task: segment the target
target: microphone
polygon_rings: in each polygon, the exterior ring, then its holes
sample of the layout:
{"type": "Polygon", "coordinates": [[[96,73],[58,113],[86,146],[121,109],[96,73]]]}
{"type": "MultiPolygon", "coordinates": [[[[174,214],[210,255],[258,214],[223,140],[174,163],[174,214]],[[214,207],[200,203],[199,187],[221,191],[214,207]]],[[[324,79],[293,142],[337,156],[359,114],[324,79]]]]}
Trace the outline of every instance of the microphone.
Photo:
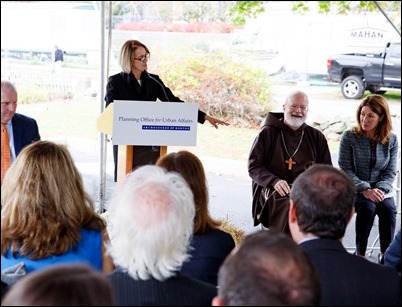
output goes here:
{"type": "Polygon", "coordinates": [[[164,94],[167,101],[170,102],[170,101],[166,93],[165,88],[160,82],[151,76],[148,72],[149,71],[144,70],[150,79],[151,79],[157,83],[162,89],[164,94]]]}
{"type": "MultiPolygon", "coordinates": [[[[149,71],[144,70],[150,79],[151,79],[157,83],[162,89],[166,99],[169,103],[170,101],[165,91],[165,89],[163,85],[157,80],[151,76],[148,72],[149,71]]],[[[157,152],[160,151],[160,146],[152,146],[152,150],[153,152],[157,152]]]]}

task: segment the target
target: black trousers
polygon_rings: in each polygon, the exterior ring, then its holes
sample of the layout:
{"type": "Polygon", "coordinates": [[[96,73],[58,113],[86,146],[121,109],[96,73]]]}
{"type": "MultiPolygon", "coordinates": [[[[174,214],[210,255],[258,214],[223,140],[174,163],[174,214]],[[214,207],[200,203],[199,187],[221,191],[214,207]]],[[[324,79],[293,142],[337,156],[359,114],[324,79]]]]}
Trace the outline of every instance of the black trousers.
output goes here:
{"type": "MultiPolygon", "coordinates": [[[[158,159],[160,156],[160,146],[134,146],[133,155],[133,170],[138,167],[144,165],[155,164],[158,159]]],[[[117,175],[118,153],[118,145],[114,145],[113,147],[114,165],[114,181],[117,182],[117,175]]]]}
{"type": "Polygon", "coordinates": [[[356,233],[356,252],[360,255],[365,255],[369,237],[374,221],[376,214],[378,217],[379,237],[381,254],[382,252],[383,254],[391,242],[394,236],[396,221],[396,207],[394,197],[387,198],[379,203],[375,203],[366,198],[362,194],[358,193],[355,201],[356,221],[355,227],[356,233]]]}

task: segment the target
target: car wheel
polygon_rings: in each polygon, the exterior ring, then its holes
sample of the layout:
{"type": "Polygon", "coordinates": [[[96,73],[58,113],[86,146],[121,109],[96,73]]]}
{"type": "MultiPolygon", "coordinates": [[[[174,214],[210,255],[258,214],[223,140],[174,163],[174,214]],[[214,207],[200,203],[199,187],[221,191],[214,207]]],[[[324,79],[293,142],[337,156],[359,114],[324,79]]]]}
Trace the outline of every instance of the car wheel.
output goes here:
{"type": "Polygon", "coordinates": [[[350,99],[359,99],[363,96],[365,89],[364,83],[360,76],[349,76],[342,81],[341,86],[342,93],[345,98],[350,99]]]}

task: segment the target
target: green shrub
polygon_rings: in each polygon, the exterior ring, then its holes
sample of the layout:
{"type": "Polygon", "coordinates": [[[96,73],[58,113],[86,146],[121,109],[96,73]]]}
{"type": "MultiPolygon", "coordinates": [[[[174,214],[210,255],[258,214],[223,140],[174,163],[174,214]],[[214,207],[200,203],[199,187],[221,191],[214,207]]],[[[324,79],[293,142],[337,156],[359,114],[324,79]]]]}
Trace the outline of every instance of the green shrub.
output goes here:
{"type": "Polygon", "coordinates": [[[262,119],[272,107],[270,103],[271,99],[270,82],[268,77],[261,69],[254,69],[235,62],[222,53],[200,54],[192,54],[187,57],[169,57],[169,61],[161,62],[159,68],[159,73],[161,77],[173,92],[184,101],[198,103],[200,109],[212,116],[226,119],[233,125],[240,127],[259,127],[262,119]]]}

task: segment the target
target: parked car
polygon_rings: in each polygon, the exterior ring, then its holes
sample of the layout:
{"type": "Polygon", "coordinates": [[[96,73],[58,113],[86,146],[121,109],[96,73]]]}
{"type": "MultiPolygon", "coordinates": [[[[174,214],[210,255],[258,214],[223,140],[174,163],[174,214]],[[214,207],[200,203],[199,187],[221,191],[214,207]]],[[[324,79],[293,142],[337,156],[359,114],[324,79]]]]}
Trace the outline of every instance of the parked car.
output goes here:
{"type": "Polygon", "coordinates": [[[327,61],[328,81],[340,83],[342,93],[345,98],[350,99],[359,99],[363,96],[365,91],[368,90],[372,93],[382,94],[389,90],[401,90],[401,45],[399,41],[396,43],[388,43],[382,53],[353,53],[333,55],[327,61]]]}

